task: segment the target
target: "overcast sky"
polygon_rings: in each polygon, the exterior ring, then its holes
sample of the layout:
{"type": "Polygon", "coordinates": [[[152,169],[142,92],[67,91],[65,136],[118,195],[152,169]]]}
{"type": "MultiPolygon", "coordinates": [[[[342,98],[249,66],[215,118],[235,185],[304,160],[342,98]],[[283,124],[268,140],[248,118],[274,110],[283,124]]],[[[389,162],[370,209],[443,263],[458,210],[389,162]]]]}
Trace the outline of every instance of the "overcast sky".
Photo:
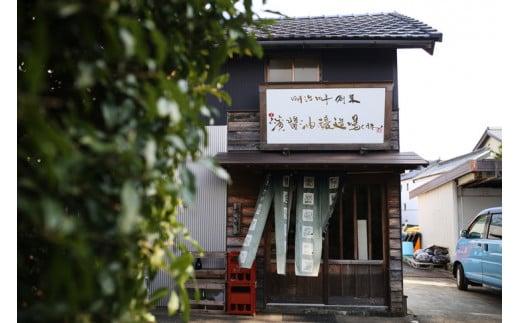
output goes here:
{"type": "Polygon", "coordinates": [[[511,65],[520,54],[512,50],[513,43],[520,39],[512,23],[517,20],[513,13],[518,12],[501,1],[418,1],[389,0],[379,1],[322,0],[316,1],[288,0],[268,0],[264,6],[261,0],[254,2],[256,11],[266,18],[273,15],[261,12],[265,9],[279,11],[291,17],[391,12],[397,12],[418,19],[443,33],[443,41],[436,44],[433,57],[421,49],[398,49],[398,67],[401,151],[413,151],[427,159],[447,159],[471,151],[487,126],[502,126],[508,110],[519,108],[514,94],[519,91],[513,82],[520,83],[517,72],[513,72],[511,65]]]}

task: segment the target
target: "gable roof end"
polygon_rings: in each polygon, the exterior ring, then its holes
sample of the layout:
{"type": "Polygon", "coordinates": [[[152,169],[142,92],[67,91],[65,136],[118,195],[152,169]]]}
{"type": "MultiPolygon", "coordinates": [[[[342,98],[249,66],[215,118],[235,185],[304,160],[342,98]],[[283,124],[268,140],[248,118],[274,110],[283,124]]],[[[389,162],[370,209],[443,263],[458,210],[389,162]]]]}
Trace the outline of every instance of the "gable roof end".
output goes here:
{"type": "Polygon", "coordinates": [[[502,142],[502,128],[500,127],[487,127],[483,134],[473,149],[474,152],[478,149],[482,148],[482,146],[488,137],[494,138],[501,142],[502,142]]]}

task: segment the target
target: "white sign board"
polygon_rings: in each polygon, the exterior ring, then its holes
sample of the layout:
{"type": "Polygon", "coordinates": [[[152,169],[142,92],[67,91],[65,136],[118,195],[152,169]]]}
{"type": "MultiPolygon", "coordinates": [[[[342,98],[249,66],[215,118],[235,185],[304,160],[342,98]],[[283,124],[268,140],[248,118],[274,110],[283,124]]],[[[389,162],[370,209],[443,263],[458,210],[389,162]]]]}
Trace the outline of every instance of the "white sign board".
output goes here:
{"type": "Polygon", "coordinates": [[[296,89],[266,89],[265,130],[267,144],[384,144],[385,98],[385,88],[318,88],[296,89]]]}

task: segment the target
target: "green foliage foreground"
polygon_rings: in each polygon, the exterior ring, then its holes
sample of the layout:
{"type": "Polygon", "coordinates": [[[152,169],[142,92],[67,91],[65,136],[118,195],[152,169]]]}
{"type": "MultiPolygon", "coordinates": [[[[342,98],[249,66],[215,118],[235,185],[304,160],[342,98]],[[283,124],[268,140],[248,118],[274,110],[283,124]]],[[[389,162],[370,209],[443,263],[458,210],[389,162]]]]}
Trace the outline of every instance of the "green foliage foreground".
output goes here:
{"type": "Polygon", "coordinates": [[[188,234],[175,217],[181,201],[189,201],[194,193],[194,176],[183,166],[187,160],[200,158],[199,145],[207,143],[202,116],[210,117],[213,112],[206,104],[207,95],[230,101],[221,89],[228,76],[221,74],[221,65],[232,55],[261,55],[261,49],[244,28],[255,24],[250,0],[182,1],[123,0],[59,1],[25,1],[18,1],[18,313],[20,321],[99,322],[154,321],[150,312],[154,300],[167,295],[168,291],[161,290],[149,300],[146,295],[145,272],[149,270],[150,278],[160,269],[168,271],[179,285],[178,293],[170,295],[169,309],[173,312],[180,310],[186,320],[190,312],[184,283],[193,276],[192,256],[185,252],[176,257],[169,249],[186,250],[186,246],[174,240],[176,236],[188,234]]]}

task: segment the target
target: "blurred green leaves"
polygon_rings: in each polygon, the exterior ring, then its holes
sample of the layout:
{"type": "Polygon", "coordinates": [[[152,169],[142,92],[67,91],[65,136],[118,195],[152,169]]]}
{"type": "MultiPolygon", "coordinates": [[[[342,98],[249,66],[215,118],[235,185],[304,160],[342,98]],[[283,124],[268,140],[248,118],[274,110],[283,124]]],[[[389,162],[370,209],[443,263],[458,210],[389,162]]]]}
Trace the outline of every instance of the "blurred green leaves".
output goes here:
{"type": "MultiPolygon", "coordinates": [[[[195,178],[185,165],[187,161],[198,161],[207,136],[201,116],[212,117],[217,112],[206,102],[209,95],[229,103],[231,97],[221,90],[229,77],[221,72],[222,63],[235,55],[262,55],[261,48],[245,29],[257,23],[249,1],[243,1],[243,10],[236,9],[242,1],[231,0],[201,1],[108,0],[104,1],[28,0],[18,2],[18,249],[18,320],[29,322],[67,321],[94,322],[149,322],[154,320],[149,311],[158,300],[170,294],[166,289],[147,296],[146,284],[160,270],[168,272],[175,280],[178,288],[171,292],[168,310],[172,313],[180,312],[186,321],[189,316],[189,302],[184,283],[193,278],[193,258],[188,251],[188,243],[201,250],[175,216],[180,206],[194,199],[195,178]]],[[[229,179],[228,174],[211,160],[200,160],[223,179],[229,179]]]]}
{"type": "Polygon", "coordinates": [[[139,215],[140,205],[140,198],[138,194],[130,181],[126,181],[123,185],[121,193],[122,210],[121,214],[118,218],[118,228],[122,234],[127,234],[131,233],[135,230],[141,219],[141,216],[139,215]]]}

